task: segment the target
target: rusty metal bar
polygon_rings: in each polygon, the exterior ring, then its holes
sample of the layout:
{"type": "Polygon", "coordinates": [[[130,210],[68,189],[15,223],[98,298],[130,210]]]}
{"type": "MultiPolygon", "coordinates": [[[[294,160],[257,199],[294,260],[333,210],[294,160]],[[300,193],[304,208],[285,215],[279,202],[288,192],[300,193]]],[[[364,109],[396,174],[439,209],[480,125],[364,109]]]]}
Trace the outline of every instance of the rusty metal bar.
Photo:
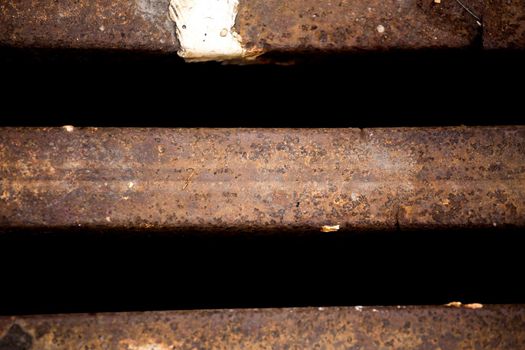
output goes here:
{"type": "Polygon", "coordinates": [[[57,229],[66,227],[165,230],[303,231],[320,230],[324,232],[378,229],[465,228],[525,227],[525,126],[364,129],[179,129],[79,128],[67,126],[62,128],[0,128],[0,227],[4,230],[48,227],[57,229]]]}
{"type": "MultiPolygon", "coordinates": [[[[286,1],[274,0],[241,0],[235,26],[246,49],[258,53],[285,52],[298,53],[306,51],[341,52],[363,50],[481,47],[490,49],[497,48],[525,48],[525,3],[520,0],[502,1],[462,0],[461,4],[454,0],[410,0],[406,1],[358,0],[327,1],[307,0],[286,1]]],[[[101,49],[129,49],[153,51],[174,52],[179,48],[175,33],[175,25],[168,15],[169,0],[90,0],[59,2],[52,0],[18,0],[0,2],[0,45],[15,47],[76,48],[101,49]]]]}
{"type": "Polygon", "coordinates": [[[277,0],[251,0],[241,2],[237,23],[237,28],[248,48],[265,52],[279,51],[292,53],[307,50],[332,51],[439,48],[462,48],[471,46],[488,49],[525,48],[525,4],[522,0],[501,1],[464,0],[384,1],[380,0],[366,1],[347,0],[335,1],[302,0],[284,2],[277,0]]]}
{"type": "MultiPolygon", "coordinates": [[[[348,50],[438,48],[458,48],[471,46],[479,34],[480,26],[454,1],[443,1],[437,5],[433,0],[419,1],[384,1],[380,0],[366,1],[327,1],[305,0],[286,2],[275,0],[252,0],[241,2],[237,25],[238,30],[250,49],[252,46],[265,51],[326,50],[344,51],[348,50]]],[[[481,1],[468,2],[477,9],[483,8],[481,1]]]]}
{"type": "Polygon", "coordinates": [[[13,1],[1,1],[0,6],[0,45],[16,47],[91,49],[118,49],[175,52],[178,46],[173,24],[167,16],[167,9],[169,0],[140,0],[136,1],[122,0],[86,0],[79,1],[29,0],[17,0],[13,1]]]}
{"type": "Polygon", "coordinates": [[[525,345],[525,308],[519,305],[477,306],[471,307],[438,306],[432,307],[357,307],[335,308],[217,310],[107,314],[10,317],[0,318],[0,349],[20,350],[91,349],[162,350],[183,349],[391,349],[422,350],[438,349],[447,350],[474,349],[509,350],[522,349],[525,345]]]}

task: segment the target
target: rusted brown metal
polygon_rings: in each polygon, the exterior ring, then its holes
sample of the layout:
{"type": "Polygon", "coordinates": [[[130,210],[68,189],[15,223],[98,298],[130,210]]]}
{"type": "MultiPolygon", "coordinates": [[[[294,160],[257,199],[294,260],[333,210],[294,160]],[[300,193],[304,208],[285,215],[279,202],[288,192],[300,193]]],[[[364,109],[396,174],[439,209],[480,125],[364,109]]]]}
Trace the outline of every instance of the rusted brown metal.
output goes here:
{"type": "MultiPolygon", "coordinates": [[[[525,6],[522,0],[462,0],[463,4],[483,20],[483,27],[455,0],[444,0],[439,3],[433,0],[352,0],[328,1],[306,0],[285,1],[273,0],[241,0],[235,30],[241,34],[243,43],[247,49],[256,52],[288,52],[297,54],[304,51],[339,52],[365,50],[480,47],[490,48],[525,48],[525,6]]],[[[20,47],[111,49],[127,49],[174,52],[178,49],[174,23],[168,17],[168,0],[88,0],[61,2],[50,0],[17,0],[0,2],[0,45],[20,47]]]]}
{"type": "Polygon", "coordinates": [[[485,11],[483,19],[485,26],[484,37],[484,47],[488,49],[525,49],[525,2],[520,0],[487,0],[485,6],[491,11],[485,11]]]}
{"type": "Polygon", "coordinates": [[[102,49],[124,49],[175,52],[178,44],[175,36],[173,23],[167,16],[168,0],[83,0],[79,1],[29,0],[0,1],[0,44],[15,47],[59,48],[102,49]]]}
{"type": "MultiPolygon", "coordinates": [[[[472,45],[479,34],[479,27],[464,9],[454,1],[443,1],[438,5],[432,0],[410,0],[406,1],[388,0],[356,1],[352,0],[328,1],[305,0],[295,1],[263,0],[251,0],[241,2],[237,23],[237,29],[249,49],[258,48],[266,52],[276,51],[327,50],[341,51],[385,49],[446,48],[466,47],[472,45]]],[[[473,0],[472,6],[481,2],[473,0]]]]}
{"type": "Polygon", "coordinates": [[[0,318],[0,349],[18,350],[93,349],[154,350],[195,349],[339,349],[366,350],[370,349],[443,350],[477,349],[508,350],[522,349],[525,345],[525,307],[518,305],[497,305],[478,309],[441,306],[431,307],[367,307],[280,309],[216,310],[136,313],[15,317],[0,318]]]}
{"type": "Polygon", "coordinates": [[[194,229],[212,231],[225,229],[242,231],[321,230],[325,227],[346,231],[376,229],[399,229],[525,226],[525,126],[356,129],[179,129],[79,128],[68,126],[61,128],[0,128],[0,226],[3,230],[37,227],[128,228],[171,230],[194,229]]]}

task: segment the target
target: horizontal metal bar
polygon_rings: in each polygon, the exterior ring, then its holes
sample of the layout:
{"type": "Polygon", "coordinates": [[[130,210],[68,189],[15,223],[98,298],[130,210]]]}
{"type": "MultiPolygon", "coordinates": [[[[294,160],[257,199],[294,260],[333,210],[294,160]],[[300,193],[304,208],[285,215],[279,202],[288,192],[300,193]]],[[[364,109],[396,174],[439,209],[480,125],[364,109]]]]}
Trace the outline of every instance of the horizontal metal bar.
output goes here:
{"type": "Polygon", "coordinates": [[[217,310],[104,314],[79,314],[50,316],[10,317],[0,318],[0,348],[13,350],[96,349],[158,350],[187,349],[397,349],[418,350],[435,349],[450,350],[473,349],[510,350],[522,349],[525,344],[525,307],[517,305],[505,305],[489,306],[474,305],[467,307],[444,306],[426,307],[357,307],[333,308],[217,310]]]}
{"type": "MultiPolygon", "coordinates": [[[[385,1],[381,0],[363,1],[348,0],[336,1],[301,0],[284,2],[277,0],[251,0],[241,2],[237,24],[238,31],[249,48],[253,47],[267,51],[326,50],[346,51],[351,50],[376,49],[455,48],[472,46],[481,27],[454,1],[444,1],[438,5],[431,0],[425,1],[385,1]]],[[[481,1],[470,1],[479,6],[481,1]]]]}
{"type": "Polygon", "coordinates": [[[266,51],[297,52],[306,50],[339,51],[438,48],[452,48],[473,47],[490,49],[499,48],[525,48],[525,2],[520,0],[500,1],[465,0],[421,1],[346,0],[334,1],[300,0],[283,2],[279,0],[251,0],[240,2],[240,8],[236,27],[249,49],[266,51]]]}
{"type": "Polygon", "coordinates": [[[68,126],[61,128],[0,128],[0,227],[4,230],[20,228],[63,227],[180,230],[193,229],[210,231],[223,230],[253,231],[311,230],[328,232],[377,229],[464,228],[525,226],[525,126],[367,129],[179,129],[79,128],[68,126]]]}
{"type": "MultiPolygon", "coordinates": [[[[307,51],[340,52],[363,50],[481,47],[489,49],[498,48],[525,48],[525,4],[522,0],[495,1],[468,0],[439,2],[434,0],[416,1],[349,0],[335,1],[300,0],[283,2],[279,0],[241,0],[235,26],[246,49],[257,53],[286,52],[297,54],[307,51]]],[[[169,0],[111,0],[84,0],[64,3],[51,0],[20,0],[1,2],[0,10],[0,45],[18,47],[113,49],[127,49],[174,52],[180,48],[175,33],[175,23],[168,17],[169,0]]]]}
{"type": "Polygon", "coordinates": [[[139,0],[135,1],[123,0],[98,0],[62,1],[45,0],[41,1],[27,0],[3,1],[0,5],[0,45],[17,47],[54,48],[140,50],[170,52],[175,52],[178,46],[173,23],[167,16],[167,11],[169,0],[139,0]]]}

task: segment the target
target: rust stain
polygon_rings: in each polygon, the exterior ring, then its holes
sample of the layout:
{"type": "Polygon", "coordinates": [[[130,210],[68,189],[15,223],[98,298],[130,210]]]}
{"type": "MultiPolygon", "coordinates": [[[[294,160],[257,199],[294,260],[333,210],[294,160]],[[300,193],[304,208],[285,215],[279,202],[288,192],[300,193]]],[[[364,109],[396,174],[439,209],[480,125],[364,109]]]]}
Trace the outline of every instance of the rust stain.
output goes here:
{"type": "Polygon", "coordinates": [[[486,0],[485,9],[483,13],[483,23],[485,30],[483,40],[484,47],[488,49],[525,49],[525,2],[521,0],[486,0]]]}
{"type": "Polygon", "coordinates": [[[318,231],[324,226],[339,225],[341,231],[476,227],[525,227],[525,127],[521,126],[485,127],[338,129],[191,129],[75,128],[73,133],[60,128],[0,128],[0,179],[0,230],[32,227],[137,228],[177,231],[189,228],[210,231],[223,229],[245,231],[318,231]],[[165,151],[159,156],[158,145],[163,145],[165,151]]]}
{"type": "MultiPolygon", "coordinates": [[[[366,1],[329,1],[301,0],[283,2],[278,0],[241,1],[236,28],[248,48],[258,48],[266,52],[343,51],[427,48],[454,48],[472,46],[479,35],[479,27],[466,11],[456,1],[448,1],[438,4],[431,0],[385,1],[380,0],[366,1]]],[[[471,0],[469,6],[476,9],[482,7],[483,2],[479,0],[471,0]]]]}
{"type": "Polygon", "coordinates": [[[60,1],[48,0],[19,0],[15,1],[1,1],[0,6],[0,44],[18,47],[59,48],[100,49],[125,49],[176,52],[178,45],[173,24],[167,17],[168,6],[169,0],[114,0],[110,1],[102,0],[60,1]]]}
{"type": "Polygon", "coordinates": [[[0,317],[0,349],[18,350],[99,349],[154,350],[227,349],[384,349],[433,350],[437,348],[450,350],[469,349],[474,344],[485,344],[493,350],[516,350],[520,344],[525,344],[525,308],[521,305],[489,305],[481,309],[468,310],[464,308],[419,307],[313,308],[215,310],[103,314],[83,314],[13,317],[0,317]]]}

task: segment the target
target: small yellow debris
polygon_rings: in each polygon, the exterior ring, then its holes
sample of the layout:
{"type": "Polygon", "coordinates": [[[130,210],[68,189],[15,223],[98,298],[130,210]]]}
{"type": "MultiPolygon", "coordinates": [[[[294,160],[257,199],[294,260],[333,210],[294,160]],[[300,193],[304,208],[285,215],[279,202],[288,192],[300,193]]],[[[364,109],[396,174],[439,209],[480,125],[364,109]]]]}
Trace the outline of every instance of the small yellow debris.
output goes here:
{"type": "Polygon", "coordinates": [[[130,181],[129,183],[128,181],[128,188],[131,189],[134,187],[134,183],[130,181]]]}
{"type": "Polygon", "coordinates": [[[107,215],[106,220],[107,222],[111,222],[111,218],[108,216],[107,215]]]}
{"type": "Polygon", "coordinates": [[[444,305],[450,307],[454,307],[458,308],[462,306],[462,303],[457,301],[452,301],[454,302],[451,302],[447,304],[444,305]]]}
{"type": "Polygon", "coordinates": [[[434,3],[439,4],[441,3],[441,0],[434,0],[434,3]]]}
{"type": "Polygon", "coordinates": [[[455,307],[457,308],[462,307],[470,309],[478,309],[483,308],[483,305],[479,303],[462,304],[461,302],[455,301],[456,302],[451,302],[447,304],[444,305],[450,307],[455,307]]]}
{"type": "Polygon", "coordinates": [[[5,191],[3,191],[1,197],[0,195],[0,199],[5,200],[9,199],[10,195],[9,192],[5,191]]]}
{"type": "Polygon", "coordinates": [[[413,206],[401,206],[401,210],[402,208],[404,211],[404,213],[405,217],[409,217],[413,215],[412,214],[414,210],[413,206]]]}
{"type": "Polygon", "coordinates": [[[68,132],[73,132],[74,130],[74,126],[70,125],[66,125],[62,127],[68,132]]]}
{"type": "MultiPolygon", "coordinates": [[[[138,350],[168,350],[174,348],[175,348],[175,346],[171,347],[164,344],[156,343],[142,343],[138,341],[128,339],[124,339],[119,342],[119,349],[138,350]]],[[[177,344],[177,348],[181,347],[181,344],[177,344]]]]}
{"type": "Polygon", "coordinates": [[[339,230],[340,229],[340,225],[326,225],[322,226],[320,231],[323,232],[335,232],[339,230]]]}

